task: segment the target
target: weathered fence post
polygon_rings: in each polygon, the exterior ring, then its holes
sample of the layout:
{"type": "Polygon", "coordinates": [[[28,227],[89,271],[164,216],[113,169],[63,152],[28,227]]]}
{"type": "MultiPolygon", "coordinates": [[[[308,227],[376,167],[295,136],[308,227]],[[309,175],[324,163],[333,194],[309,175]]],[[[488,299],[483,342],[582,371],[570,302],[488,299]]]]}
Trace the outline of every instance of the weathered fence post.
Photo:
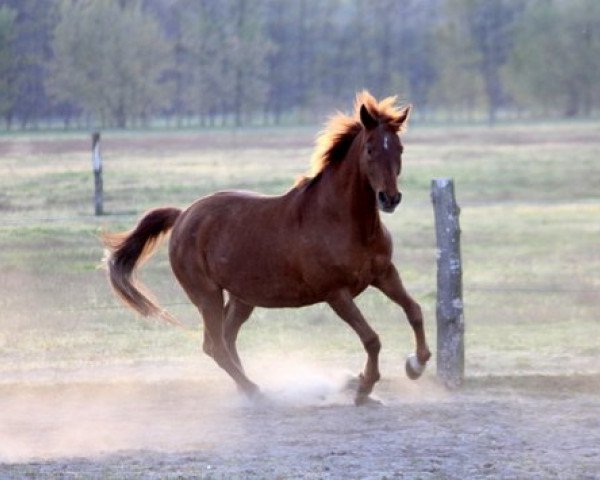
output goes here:
{"type": "Polygon", "coordinates": [[[459,217],[460,209],[455,201],[454,184],[452,179],[442,178],[432,180],[431,187],[431,193],[434,210],[437,248],[437,372],[438,376],[447,387],[456,388],[462,384],[464,377],[464,322],[462,292],[462,270],[460,248],[460,234],[459,217]]]}
{"type": "Polygon", "coordinates": [[[103,190],[102,167],[102,160],[100,152],[100,133],[95,131],[92,135],[92,160],[94,175],[94,179],[95,191],[94,195],[95,215],[99,216],[103,214],[103,190]]]}

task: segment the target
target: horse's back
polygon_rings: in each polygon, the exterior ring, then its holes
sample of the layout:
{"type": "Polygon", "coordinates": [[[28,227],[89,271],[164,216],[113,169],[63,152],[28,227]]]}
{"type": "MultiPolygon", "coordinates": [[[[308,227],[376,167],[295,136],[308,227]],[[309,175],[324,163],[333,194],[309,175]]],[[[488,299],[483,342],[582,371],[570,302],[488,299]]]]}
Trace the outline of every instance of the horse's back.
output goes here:
{"type": "Polygon", "coordinates": [[[264,223],[281,216],[281,197],[263,195],[249,191],[223,191],[209,195],[198,200],[185,210],[174,227],[173,236],[193,236],[198,242],[206,234],[205,240],[209,242],[217,240],[223,242],[222,236],[235,238],[239,232],[248,232],[262,227],[264,223]]]}
{"type": "Polygon", "coordinates": [[[226,191],[216,193],[202,198],[193,203],[179,218],[173,229],[171,239],[171,255],[177,258],[183,255],[188,256],[193,253],[204,252],[211,250],[232,249],[239,244],[263,223],[270,217],[274,216],[275,207],[276,197],[263,196],[253,192],[241,191],[226,191]]]}

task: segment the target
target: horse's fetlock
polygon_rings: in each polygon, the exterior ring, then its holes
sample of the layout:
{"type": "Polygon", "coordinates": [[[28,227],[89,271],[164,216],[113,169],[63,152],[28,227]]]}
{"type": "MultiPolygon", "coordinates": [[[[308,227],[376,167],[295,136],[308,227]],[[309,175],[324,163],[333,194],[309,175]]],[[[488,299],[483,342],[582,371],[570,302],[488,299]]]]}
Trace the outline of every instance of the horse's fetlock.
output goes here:
{"type": "Polygon", "coordinates": [[[204,353],[211,357],[213,357],[213,352],[212,343],[210,342],[204,341],[202,347],[204,353]]]}
{"type": "Polygon", "coordinates": [[[431,357],[431,353],[428,347],[424,347],[423,349],[419,349],[417,352],[417,357],[420,363],[423,364],[427,363],[431,357]]]}

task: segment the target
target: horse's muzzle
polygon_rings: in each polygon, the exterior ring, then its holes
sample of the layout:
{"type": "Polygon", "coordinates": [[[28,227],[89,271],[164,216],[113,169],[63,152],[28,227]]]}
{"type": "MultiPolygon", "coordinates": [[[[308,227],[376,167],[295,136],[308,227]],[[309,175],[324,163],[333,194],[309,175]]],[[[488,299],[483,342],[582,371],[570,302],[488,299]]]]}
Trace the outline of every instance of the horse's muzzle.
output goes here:
{"type": "Polygon", "coordinates": [[[377,199],[379,207],[383,211],[387,213],[392,213],[395,209],[400,203],[402,198],[402,194],[398,191],[395,195],[391,196],[381,190],[377,195],[377,199]]]}

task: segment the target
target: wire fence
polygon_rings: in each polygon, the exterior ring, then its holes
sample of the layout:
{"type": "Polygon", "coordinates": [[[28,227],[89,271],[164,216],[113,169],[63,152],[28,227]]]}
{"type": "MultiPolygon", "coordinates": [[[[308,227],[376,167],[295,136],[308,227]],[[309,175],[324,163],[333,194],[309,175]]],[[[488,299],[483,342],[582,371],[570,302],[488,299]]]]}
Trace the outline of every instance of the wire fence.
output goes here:
{"type": "MultiPolygon", "coordinates": [[[[471,285],[467,284],[463,286],[467,304],[470,293],[484,292],[491,294],[558,294],[597,294],[598,290],[593,288],[545,287],[501,286],[471,285]]],[[[55,313],[79,313],[99,311],[109,311],[126,310],[125,306],[116,303],[112,304],[92,305],[62,308],[58,307],[50,310],[55,313]]],[[[186,306],[194,306],[190,301],[175,301],[173,302],[161,302],[161,307],[168,308],[186,306]]],[[[411,292],[428,291],[432,288],[413,286],[411,292]]],[[[31,312],[37,312],[40,310],[32,308],[31,312]]],[[[19,306],[19,312],[24,310],[19,306]]],[[[48,308],[44,309],[47,313],[48,308]]]]}
{"type": "Polygon", "coordinates": [[[96,224],[103,223],[112,218],[124,219],[135,218],[141,215],[144,212],[129,212],[125,213],[113,213],[101,216],[89,215],[84,214],[66,217],[46,217],[42,218],[32,217],[24,217],[17,219],[4,219],[0,225],[0,228],[9,227],[14,227],[31,226],[37,224],[55,224],[75,222],[83,222],[88,221],[91,223],[96,224]]]}

